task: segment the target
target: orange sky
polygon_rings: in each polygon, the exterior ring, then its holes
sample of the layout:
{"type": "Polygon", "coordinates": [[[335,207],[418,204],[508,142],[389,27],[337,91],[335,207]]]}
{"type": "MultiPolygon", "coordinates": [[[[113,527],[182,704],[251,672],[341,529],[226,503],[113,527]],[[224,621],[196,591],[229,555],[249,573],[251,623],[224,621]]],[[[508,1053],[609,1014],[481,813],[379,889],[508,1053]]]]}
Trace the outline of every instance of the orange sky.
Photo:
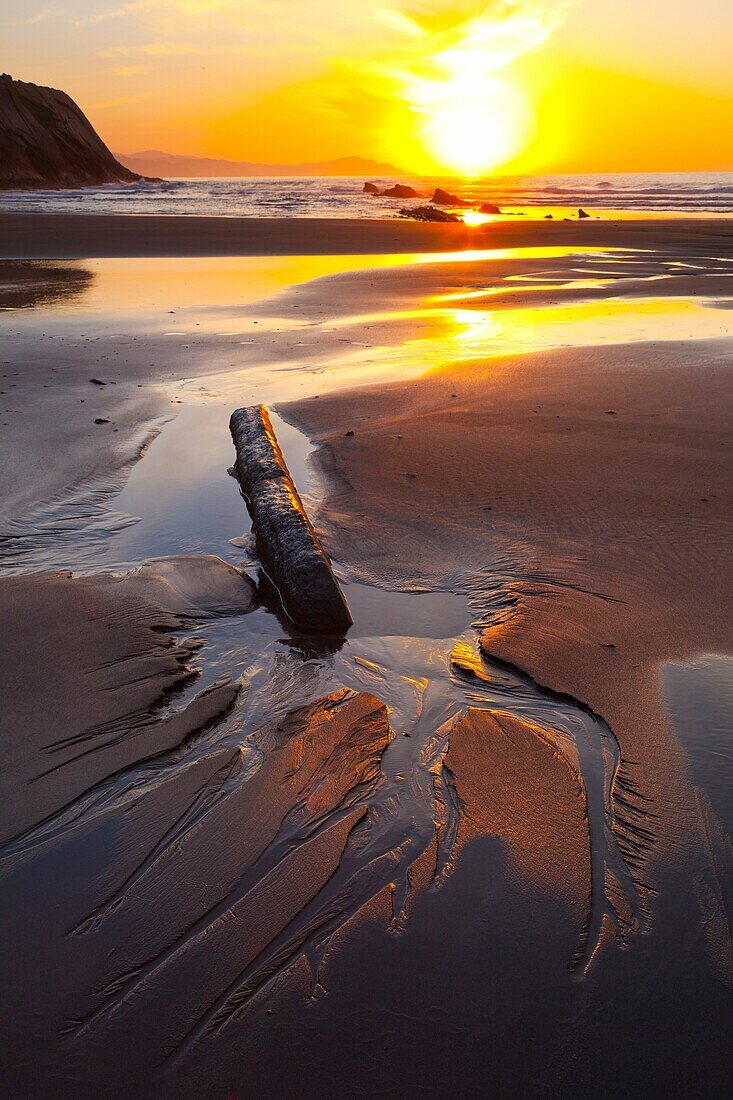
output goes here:
{"type": "Polygon", "coordinates": [[[20,14],[18,0],[0,0],[3,67],[19,78],[64,88],[79,102],[109,145],[124,153],[152,147],[172,152],[287,163],[356,154],[394,162],[410,172],[709,170],[733,168],[733,2],[725,0],[589,0],[404,0],[199,0],[58,0],[28,0],[20,14]]]}

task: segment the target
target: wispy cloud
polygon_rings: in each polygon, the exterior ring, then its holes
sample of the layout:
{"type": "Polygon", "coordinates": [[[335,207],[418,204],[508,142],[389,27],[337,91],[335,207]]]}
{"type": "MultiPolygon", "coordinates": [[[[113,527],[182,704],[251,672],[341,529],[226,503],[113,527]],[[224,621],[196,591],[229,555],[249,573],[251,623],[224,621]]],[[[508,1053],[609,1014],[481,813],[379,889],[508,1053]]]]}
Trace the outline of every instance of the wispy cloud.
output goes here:
{"type": "MultiPolygon", "coordinates": [[[[99,10],[77,20],[78,25],[89,25],[127,17],[131,17],[154,23],[166,23],[172,19],[188,19],[212,15],[229,11],[235,15],[238,9],[240,17],[246,18],[246,14],[242,10],[242,5],[230,0],[132,0],[130,2],[99,10]]],[[[259,8],[261,4],[255,3],[254,7],[259,8]]]]}
{"type": "Polygon", "coordinates": [[[34,26],[51,20],[66,17],[66,13],[63,9],[56,6],[49,6],[29,15],[19,19],[7,20],[3,20],[3,25],[17,28],[34,26]]]}

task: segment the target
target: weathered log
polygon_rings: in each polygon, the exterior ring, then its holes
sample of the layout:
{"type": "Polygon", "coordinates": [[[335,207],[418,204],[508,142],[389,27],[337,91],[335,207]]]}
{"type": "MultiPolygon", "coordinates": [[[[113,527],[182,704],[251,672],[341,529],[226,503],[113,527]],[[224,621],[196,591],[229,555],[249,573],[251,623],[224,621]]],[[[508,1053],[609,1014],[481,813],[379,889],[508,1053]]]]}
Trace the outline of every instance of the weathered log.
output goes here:
{"type": "Polygon", "coordinates": [[[230,427],[236,450],[235,472],[251,515],[257,550],[262,569],[278,593],[284,612],[297,629],[305,633],[325,635],[344,635],[353,621],[325,550],[305,511],[277,441],[266,406],[260,405],[236,409],[231,416],[230,427]]]}

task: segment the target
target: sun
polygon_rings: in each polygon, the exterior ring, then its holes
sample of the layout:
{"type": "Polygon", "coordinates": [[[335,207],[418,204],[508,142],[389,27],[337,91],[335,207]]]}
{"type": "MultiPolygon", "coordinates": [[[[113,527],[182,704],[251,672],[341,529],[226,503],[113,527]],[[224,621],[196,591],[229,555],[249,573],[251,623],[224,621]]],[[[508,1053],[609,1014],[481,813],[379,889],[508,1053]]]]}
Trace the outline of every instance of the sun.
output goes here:
{"type": "Polygon", "coordinates": [[[421,112],[420,139],[426,150],[437,165],[449,172],[467,176],[477,176],[486,174],[511,161],[525,147],[531,127],[530,113],[521,93],[503,80],[482,74],[469,73],[457,74],[442,85],[434,103],[423,105],[421,112]]]}
{"type": "Polygon", "coordinates": [[[472,16],[459,19],[451,9],[441,21],[421,19],[403,12],[391,13],[403,35],[403,56],[394,56],[385,71],[394,83],[396,99],[406,106],[412,118],[412,130],[424,154],[438,171],[469,176],[485,175],[518,159],[534,138],[534,115],[516,77],[509,72],[514,61],[540,46],[561,20],[561,14],[552,6],[509,3],[471,6],[472,16]]]}

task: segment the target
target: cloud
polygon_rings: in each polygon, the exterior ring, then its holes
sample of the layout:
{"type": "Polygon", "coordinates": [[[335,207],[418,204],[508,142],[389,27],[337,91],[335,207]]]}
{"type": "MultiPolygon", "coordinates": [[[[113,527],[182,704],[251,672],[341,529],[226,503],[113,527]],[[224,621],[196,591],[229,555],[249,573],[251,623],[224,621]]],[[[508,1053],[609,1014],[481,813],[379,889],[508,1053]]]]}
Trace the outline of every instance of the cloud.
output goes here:
{"type": "Polygon", "coordinates": [[[65,17],[65,12],[61,9],[55,6],[49,6],[35,13],[20,19],[4,21],[3,25],[16,28],[34,26],[55,19],[60,19],[65,17]]]}

